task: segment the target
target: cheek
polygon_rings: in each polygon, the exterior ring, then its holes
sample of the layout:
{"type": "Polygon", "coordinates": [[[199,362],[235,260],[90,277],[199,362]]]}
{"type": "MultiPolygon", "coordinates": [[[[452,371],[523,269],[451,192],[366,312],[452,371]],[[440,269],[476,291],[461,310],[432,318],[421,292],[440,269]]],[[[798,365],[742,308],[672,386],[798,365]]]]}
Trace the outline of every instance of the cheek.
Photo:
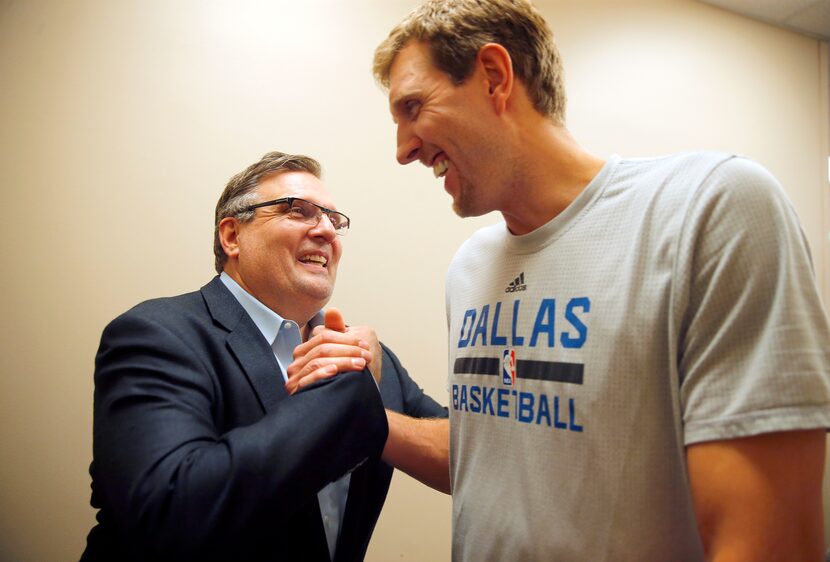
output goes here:
{"type": "Polygon", "coordinates": [[[430,141],[437,141],[440,137],[440,133],[442,129],[440,126],[440,121],[434,119],[430,116],[426,116],[419,118],[418,122],[415,127],[416,133],[418,137],[423,138],[430,139],[430,141]]]}
{"type": "Polygon", "coordinates": [[[254,247],[249,247],[246,259],[249,268],[264,276],[272,276],[279,271],[283,274],[289,272],[294,261],[294,256],[283,247],[268,243],[265,241],[261,241],[254,247]]]}
{"type": "Polygon", "coordinates": [[[409,126],[414,134],[420,137],[429,137],[440,136],[441,131],[450,126],[451,121],[449,116],[437,111],[424,109],[419,114],[416,121],[412,122],[409,126]]]}
{"type": "Polygon", "coordinates": [[[336,249],[333,253],[332,258],[333,256],[333,261],[334,269],[336,269],[342,257],[342,249],[336,249]]]}

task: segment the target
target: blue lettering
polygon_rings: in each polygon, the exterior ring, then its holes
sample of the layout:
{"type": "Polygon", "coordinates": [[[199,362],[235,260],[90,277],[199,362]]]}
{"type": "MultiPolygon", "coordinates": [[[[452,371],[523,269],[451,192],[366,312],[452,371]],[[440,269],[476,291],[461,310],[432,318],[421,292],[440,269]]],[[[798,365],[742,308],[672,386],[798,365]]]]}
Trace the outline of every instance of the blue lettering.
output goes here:
{"type": "Polygon", "coordinates": [[[451,402],[454,410],[508,418],[512,417],[522,423],[551,426],[555,428],[580,433],[584,432],[584,426],[577,422],[576,401],[572,398],[568,398],[568,422],[563,421],[564,411],[560,414],[560,396],[550,397],[544,393],[536,394],[531,392],[505,388],[491,388],[474,385],[452,384],[451,389],[451,402]],[[553,411],[551,416],[551,402],[553,411]]]}
{"type": "Polygon", "coordinates": [[[504,336],[498,336],[498,327],[500,314],[501,302],[497,302],[495,306],[493,323],[491,335],[491,345],[496,346],[507,346],[507,338],[504,336]]]}
{"type": "Polygon", "coordinates": [[[548,347],[554,347],[554,341],[555,337],[554,330],[555,299],[543,299],[540,304],[534,326],[530,344],[531,347],[535,347],[540,334],[547,333],[548,337],[548,347]]]}
{"type": "Polygon", "coordinates": [[[555,395],[554,400],[554,427],[560,429],[567,429],[568,425],[566,423],[559,421],[559,397],[555,395]]]}
{"type": "Polygon", "coordinates": [[[576,424],[575,415],[575,402],[572,397],[569,401],[569,430],[576,432],[583,432],[583,426],[576,424]]]}
{"type": "Polygon", "coordinates": [[[470,403],[469,410],[472,412],[477,413],[481,411],[481,404],[480,399],[481,387],[475,385],[470,387],[469,397],[470,399],[470,403]]]}
{"type": "Polygon", "coordinates": [[[497,415],[500,417],[509,417],[509,412],[507,408],[509,402],[507,398],[509,395],[509,389],[499,388],[497,391],[498,398],[497,399],[497,415]]]}
{"type": "Polygon", "coordinates": [[[567,305],[565,315],[566,320],[576,329],[578,335],[574,338],[567,332],[563,332],[560,337],[561,344],[567,348],[581,348],[584,344],[587,338],[587,327],[576,314],[574,309],[580,308],[586,313],[590,312],[590,299],[585,297],[571,299],[567,305]]]}
{"type": "Polygon", "coordinates": [[[495,415],[493,404],[493,396],[495,389],[493,388],[483,388],[483,394],[482,413],[491,415],[495,415]]]}
{"type": "Polygon", "coordinates": [[[520,392],[518,399],[518,410],[519,410],[517,418],[520,422],[529,423],[533,422],[534,414],[533,416],[534,396],[531,392],[520,392]]]}
{"type": "Polygon", "coordinates": [[[540,394],[539,399],[539,408],[536,419],[536,424],[539,425],[544,417],[546,420],[546,424],[549,428],[551,425],[551,420],[549,408],[546,395],[544,394],[540,394]]]}
{"type": "Polygon", "coordinates": [[[517,334],[517,326],[519,313],[520,301],[519,299],[515,299],[513,305],[512,328],[511,338],[512,346],[524,346],[524,337],[517,334]]]}
{"type": "Polygon", "coordinates": [[[465,348],[469,343],[473,326],[476,316],[476,309],[470,309],[465,312],[458,344],[458,348],[465,348]],[[470,317],[469,328],[467,321],[470,317]],[[465,338],[465,328],[467,329],[465,338]]]}
{"type": "Polygon", "coordinates": [[[475,346],[478,336],[480,335],[482,340],[481,345],[485,346],[487,345],[486,332],[489,314],[489,305],[484,305],[475,330],[473,336],[472,341],[470,344],[471,347],[475,346]]]}

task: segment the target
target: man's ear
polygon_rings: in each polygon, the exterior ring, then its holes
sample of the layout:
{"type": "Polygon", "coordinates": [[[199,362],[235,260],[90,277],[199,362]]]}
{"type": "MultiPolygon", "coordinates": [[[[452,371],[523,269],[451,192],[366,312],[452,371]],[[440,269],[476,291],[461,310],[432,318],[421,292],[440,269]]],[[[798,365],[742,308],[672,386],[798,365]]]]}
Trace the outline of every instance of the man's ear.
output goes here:
{"type": "Polygon", "coordinates": [[[479,49],[476,61],[485,74],[488,88],[488,93],[494,105],[494,109],[500,114],[504,112],[513,89],[514,77],[512,63],[509,53],[502,45],[495,43],[487,43],[479,49]]]}
{"type": "Polygon", "coordinates": [[[234,257],[238,257],[239,251],[239,232],[241,224],[235,217],[225,217],[219,222],[218,231],[219,240],[225,253],[229,258],[234,257]]]}

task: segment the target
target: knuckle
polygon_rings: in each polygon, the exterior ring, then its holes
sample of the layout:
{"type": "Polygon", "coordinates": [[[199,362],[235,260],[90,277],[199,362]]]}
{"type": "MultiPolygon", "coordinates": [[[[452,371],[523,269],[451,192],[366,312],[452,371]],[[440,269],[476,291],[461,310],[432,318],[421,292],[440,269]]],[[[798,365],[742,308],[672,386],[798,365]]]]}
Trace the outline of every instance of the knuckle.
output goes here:
{"type": "Polygon", "coordinates": [[[312,374],[315,375],[314,371],[316,371],[321,368],[325,366],[325,360],[318,358],[316,358],[309,362],[309,368],[312,374]]]}

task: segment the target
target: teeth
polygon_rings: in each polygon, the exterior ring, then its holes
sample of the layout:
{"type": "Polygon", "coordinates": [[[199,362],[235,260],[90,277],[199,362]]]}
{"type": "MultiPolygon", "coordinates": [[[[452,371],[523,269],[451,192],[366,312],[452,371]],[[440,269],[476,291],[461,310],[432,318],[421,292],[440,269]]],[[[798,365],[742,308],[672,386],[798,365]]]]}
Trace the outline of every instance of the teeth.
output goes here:
{"type": "Polygon", "coordinates": [[[434,176],[438,179],[447,173],[450,164],[450,160],[444,159],[434,164],[433,167],[434,176]]]}
{"type": "Polygon", "coordinates": [[[327,260],[324,256],[318,255],[308,255],[300,258],[300,261],[304,263],[310,263],[308,262],[317,263],[322,266],[326,266],[327,260]]]}

